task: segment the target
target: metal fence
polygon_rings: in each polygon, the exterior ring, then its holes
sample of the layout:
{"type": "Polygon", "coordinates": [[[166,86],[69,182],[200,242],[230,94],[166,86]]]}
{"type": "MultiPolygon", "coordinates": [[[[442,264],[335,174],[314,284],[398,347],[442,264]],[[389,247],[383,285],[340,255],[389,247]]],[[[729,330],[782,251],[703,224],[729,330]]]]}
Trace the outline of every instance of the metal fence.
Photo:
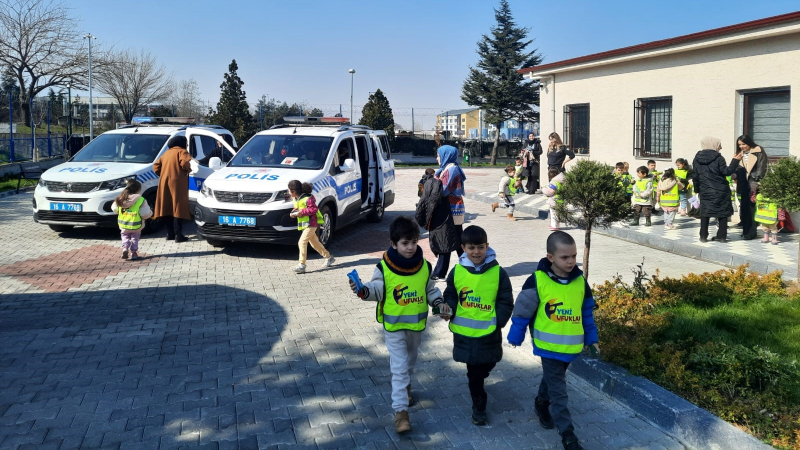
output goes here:
{"type": "Polygon", "coordinates": [[[8,134],[4,136],[0,135],[0,164],[5,163],[15,163],[25,161],[37,161],[43,159],[55,157],[63,157],[67,144],[67,136],[62,134],[56,135],[44,136],[28,137],[20,137],[16,133],[12,139],[8,134]]]}

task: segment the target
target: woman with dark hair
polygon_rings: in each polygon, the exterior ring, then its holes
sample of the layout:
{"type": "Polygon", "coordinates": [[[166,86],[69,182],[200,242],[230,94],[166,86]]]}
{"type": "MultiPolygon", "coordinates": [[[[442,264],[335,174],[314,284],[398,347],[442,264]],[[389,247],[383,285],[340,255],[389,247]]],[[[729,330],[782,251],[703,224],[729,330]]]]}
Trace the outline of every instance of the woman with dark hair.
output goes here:
{"type": "Polygon", "coordinates": [[[191,170],[191,157],[187,150],[187,140],[185,136],[174,136],[167,143],[168,150],[153,164],[153,170],[159,177],[159,182],[154,210],[154,217],[160,218],[167,228],[167,239],[180,243],[188,240],[182,231],[182,220],[190,220],[189,195],[189,174],[191,170]]]}
{"type": "Polygon", "coordinates": [[[564,144],[557,132],[553,132],[548,137],[550,142],[547,155],[548,163],[548,169],[553,167],[557,168],[560,172],[564,172],[566,163],[574,159],[576,154],[565,145],[564,144]]]}
{"type": "Polygon", "coordinates": [[[540,171],[540,163],[539,159],[543,152],[540,139],[536,137],[534,133],[530,133],[521,151],[519,156],[523,158],[523,165],[528,171],[527,183],[526,184],[525,189],[527,193],[532,194],[539,187],[540,171]]]}
{"type": "Polygon", "coordinates": [[[694,169],[693,180],[695,191],[699,194],[701,223],[700,228],[700,242],[707,242],[709,222],[711,218],[718,218],[718,232],[712,240],[723,243],[727,243],[727,222],[729,217],[733,215],[733,209],[730,197],[730,187],[726,178],[734,173],[742,157],[742,153],[736,153],[729,166],[720,152],[721,148],[721,140],[711,137],[704,137],[701,142],[701,150],[697,153],[692,164],[694,169]]]}
{"type": "Polygon", "coordinates": [[[742,135],[737,138],[737,145],[740,152],[743,152],[742,163],[740,169],[737,173],[737,192],[741,197],[739,213],[741,222],[743,229],[742,237],[746,240],[754,239],[757,235],[757,227],[754,222],[755,210],[755,205],[751,200],[751,192],[757,189],[760,181],[766,173],[768,162],[768,158],[766,153],[761,147],[757,145],[749,135],[742,135]]]}

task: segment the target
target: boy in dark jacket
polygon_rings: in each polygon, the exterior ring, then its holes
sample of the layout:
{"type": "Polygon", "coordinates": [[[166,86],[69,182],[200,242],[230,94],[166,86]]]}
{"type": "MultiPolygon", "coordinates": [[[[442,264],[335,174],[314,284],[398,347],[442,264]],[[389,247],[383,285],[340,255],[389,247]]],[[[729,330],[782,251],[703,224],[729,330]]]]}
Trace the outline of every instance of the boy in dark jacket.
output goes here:
{"type": "Polygon", "coordinates": [[[484,229],[477,226],[470,226],[464,230],[461,238],[463,253],[455,266],[448,276],[444,299],[452,311],[449,328],[453,333],[454,348],[453,357],[455,361],[466,363],[469,390],[473,401],[472,420],[475,425],[483,426],[487,424],[487,394],[484,388],[484,381],[495,366],[502,358],[502,337],[501,330],[509,320],[513,309],[513,294],[509,275],[497,264],[495,251],[489,247],[487,235],[484,229]]]}
{"type": "Polygon", "coordinates": [[[565,450],[582,450],[574,431],[570,413],[567,407],[566,371],[570,363],[577,358],[583,348],[591,346],[599,353],[597,329],[593,318],[594,301],[591,289],[576,264],[576,243],[570,235],[561,231],[555,231],[549,236],[547,242],[547,257],[541,260],[535,273],[527,279],[515,303],[511,327],[508,334],[508,342],[516,347],[523,343],[528,327],[532,335],[534,355],[541,357],[543,374],[535,404],[535,409],[541,425],[547,429],[557,428],[565,450]]]}

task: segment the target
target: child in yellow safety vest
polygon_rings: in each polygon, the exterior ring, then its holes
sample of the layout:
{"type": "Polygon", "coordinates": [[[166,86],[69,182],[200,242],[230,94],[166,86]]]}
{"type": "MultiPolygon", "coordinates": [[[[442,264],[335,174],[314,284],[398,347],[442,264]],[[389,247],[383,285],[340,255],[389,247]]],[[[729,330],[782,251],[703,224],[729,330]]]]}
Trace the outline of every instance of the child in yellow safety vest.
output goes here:
{"type": "Polygon", "coordinates": [[[774,245],[778,245],[778,208],[776,203],[772,202],[762,194],[758,193],[756,196],[756,206],[755,221],[761,224],[762,229],[764,232],[762,243],[766,243],[770,242],[769,236],[772,232],[772,238],[771,243],[774,245]]]}
{"type": "Polygon", "coordinates": [[[398,434],[412,431],[408,410],[413,401],[410,384],[427,319],[429,305],[434,306],[434,313],[445,319],[450,318],[450,309],[442,298],[442,294],[431,278],[431,265],[425,259],[418,243],[420,233],[418,224],[411,218],[401,216],[394,220],[389,227],[391,245],[377,265],[369,282],[363,283],[361,288],[350,279],[350,288],[360,299],[377,302],[375,319],[384,326],[384,338],[389,354],[390,371],[392,375],[392,407],[395,412],[395,429],[398,434]]]}
{"type": "Polygon", "coordinates": [[[139,248],[138,243],[146,220],[153,216],[153,212],[145,199],[141,195],[141,183],[134,178],[129,178],[126,182],[126,186],[121,193],[112,204],[112,211],[118,212],[118,225],[121,231],[122,247],[122,259],[128,259],[130,251],[131,261],[141,259],[138,253],[139,248]]]}
{"type": "Polygon", "coordinates": [[[541,426],[547,429],[557,428],[565,450],[582,450],[575,433],[567,403],[566,371],[570,363],[576,359],[584,348],[592,347],[599,354],[598,334],[593,315],[594,301],[591,289],[576,263],[577,248],[574,239],[565,232],[557,231],[550,234],[546,244],[547,257],[540,260],[537,270],[526,280],[516,300],[507,339],[512,346],[519,346],[523,343],[527,330],[532,334],[534,355],[541,357],[543,375],[534,406],[541,426]]]}
{"type": "Polygon", "coordinates": [[[306,273],[307,247],[309,243],[323,258],[323,267],[329,267],[335,262],[335,258],[328,252],[320,241],[316,233],[318,228],[324,226],[324,218],[318,208],[315,198],[312,194],[313,186],[309,183],[302,183],[298,180],[293,180],[288,183],[288,191],[294,202],[290,217],[296,218],[301,235],[298,243],[300,255],[298,265],[293,269],[295,273],[306,273]]]}
{"type": "Polygon", "coordinates": [[[644,166],[640,166],[637,170],[637,178],[634,183],[633,190],[633,208],[635,212],[635,216],[629,225],[635,226],[639,225],[640,214],[645,216],[645,226],[651,226],[651,215],[653,207],[653,202],[652,193],[654,185],[648,168],[644,166]]]}
{"type": "Polygon", "coordinates": [[[501,178],[498,189],[500,198],[503,200],[503,204],[495,203],[491,204],[492,213],[499,207],[506,208],[508,209],[507,217],[510,221],[517,221],[513,214],[514,214],[515,203],[513,198],[516,192],[516,188],[518,181],[515,175],[515,167],[508,164],[505,168],[505,174],[501,178]]]}
{"type": "Polygon", "coordinates": [[[679,192],[684,186],[676,177],[674,169],[668,168],[662,175],[656,190],[657,196],[657,200],[661,206],[664,213],[664,226],[665,230],[674,230],[675,226],[673,225],[674,219],[679,208],[680,202],[679,192]]]}
{"type": "Polygon", "coordinates": [[[496,252],[489,246],[486,230],[477,226],[469,226],[463,232],[461,238],[463,252],[458,262],[448,275],[444,298],[453,313],[449,326],[450,330],[453,334],[453,360],[466,364],[469,391],[472,399],[472,420],[475,425],[485,426],[488,420],[486,409],[488,396],[484,388],[484,381],[498,362],[502,360],[502,335],[501,330],[509,320],[513,309],[513,292],[509,276],[496,260],[496,252]]]}
{"type": "Polygon", "coordinates": [[[683,189],[679,189],[679,212],[681,216],[688,216],[688,198],[692,197],[691,186],[691,180],[693,173],[688,161],[684,158],[678,158],[675,162],[676,166],[675,171],[676,178],[684,187],[683,189]]]}

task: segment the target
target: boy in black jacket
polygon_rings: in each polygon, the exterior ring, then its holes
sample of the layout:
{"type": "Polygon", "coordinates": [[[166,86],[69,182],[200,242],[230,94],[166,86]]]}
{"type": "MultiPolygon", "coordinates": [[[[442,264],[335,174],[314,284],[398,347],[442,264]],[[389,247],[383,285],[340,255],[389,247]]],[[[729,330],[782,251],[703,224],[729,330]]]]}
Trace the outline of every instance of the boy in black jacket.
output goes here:
{"type": "Polygon", "coordinates": [[[472,421],[476,425],[483,426],[487,424],[487,395],[484,389],[484,381],[495,366],[502,358],[502,337],[501,330],[509,320],[513,311],[513,294],[509,275],[497,264],[495,251],[489,247],[487,233],[477,225],[465,228],[461,237],[463,253],[458,263],[448,275],[444,298],[445,302],[450,306],[453,315],[449,326],[453,334],[454,345],[453,356],[455,361],[467,364],[468,384],[473,403],[472,421]]]}

